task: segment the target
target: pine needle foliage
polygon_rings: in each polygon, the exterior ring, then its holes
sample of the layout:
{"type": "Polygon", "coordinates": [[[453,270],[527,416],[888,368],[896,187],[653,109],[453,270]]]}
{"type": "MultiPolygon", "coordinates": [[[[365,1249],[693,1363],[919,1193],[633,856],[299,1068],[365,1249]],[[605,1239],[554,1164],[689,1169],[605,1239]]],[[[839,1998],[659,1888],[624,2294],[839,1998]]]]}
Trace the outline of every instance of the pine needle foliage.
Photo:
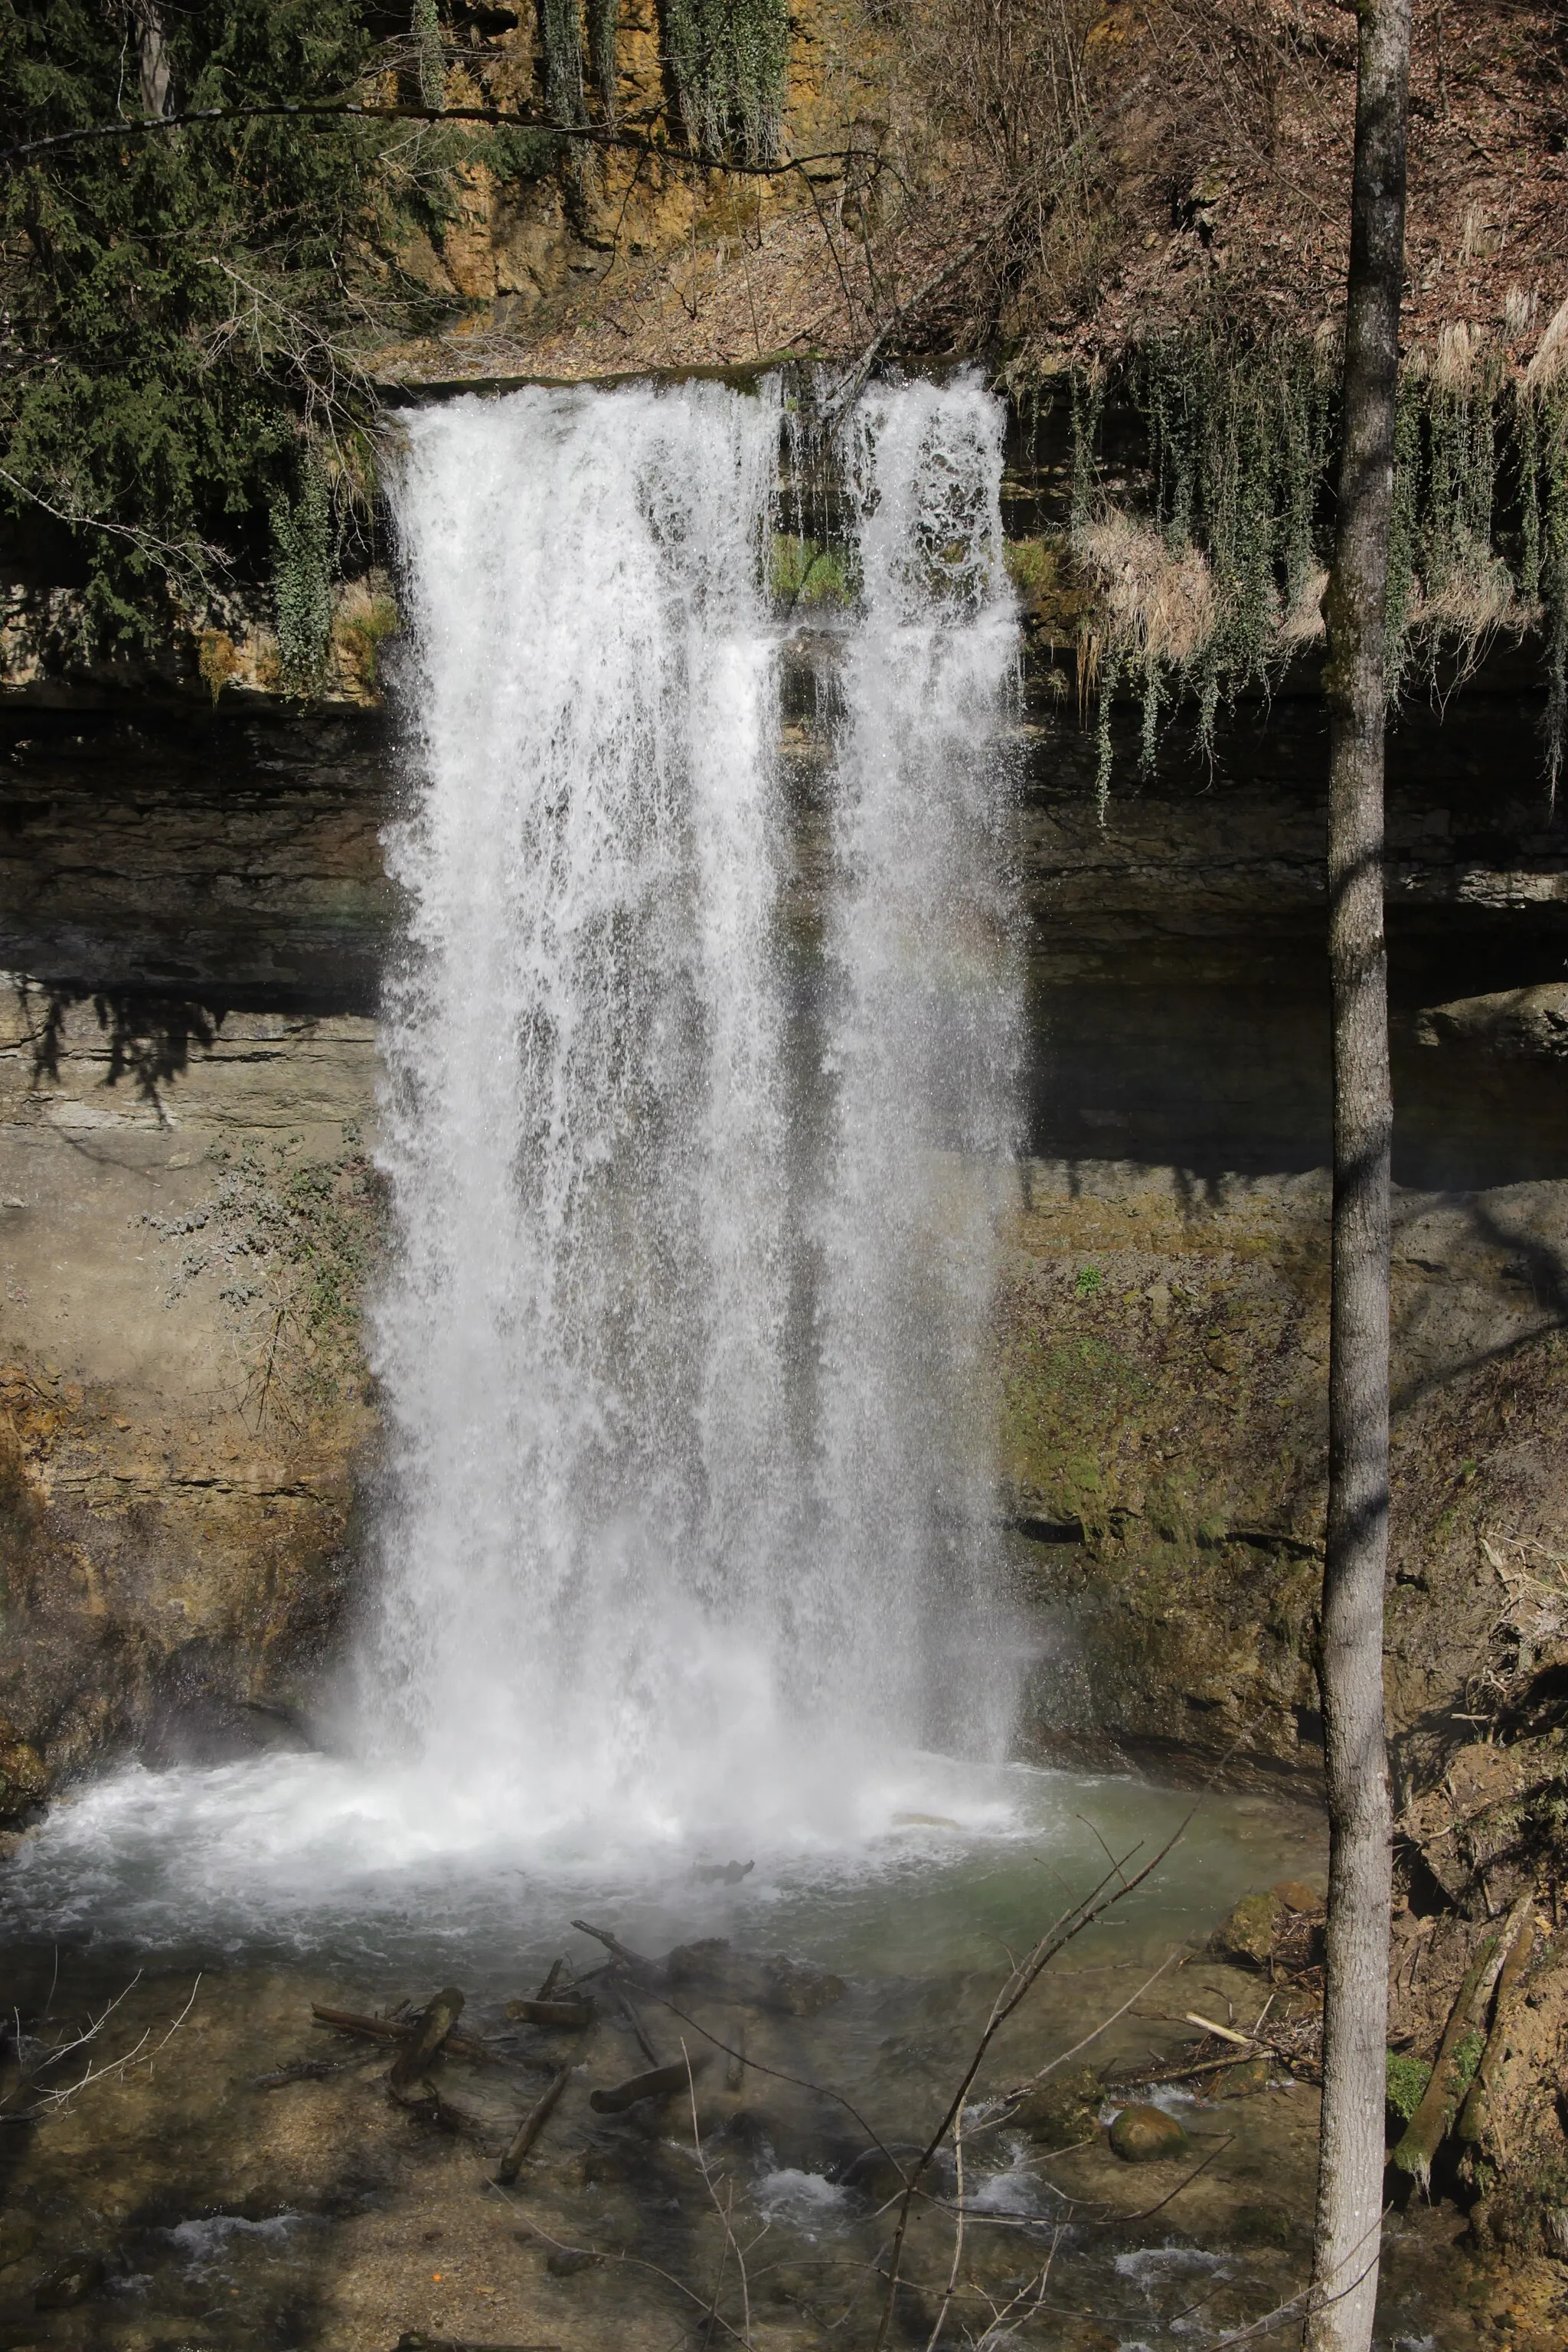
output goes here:
{"type": "MultiPolygon", "coordinates": [[[[411,280],[397,258],[418,229],[435,236],[458,210],[459,173],[480,159],[501,179],[534,176],[554,164],[559,142],[538,131],[233,115],[152,135],[91,139],[28,156],[0,178],[0,529],[25,538],[43,511],[68,529],[84,584],[78,624],[84,649],[149,646],[202,617],[218,593],[265,583],[274,570],[283,667],[300,691],[321,667],[320,546],[346,551],[369,513],[372,484],[370,355],[391,338],[435,326],[451,308],[411,280]]],[[[419,0],[384,44],[387,16],[355,0],[186,0],[165,16],[175,110],[302,104],[367,93],[367,77],[412,67],[424,104],[445,96],[442,26],[435,0],[419,0]]],[[[137,11],[132,0],[0,0],[0,145],[141,118],[137,11]]]]}
{"type": "MultiPolygon", "coordinates": [[[[197,598],[223,568],[220,542],[262,564],[271,505],[294,487],[297,446],[330,339],[354,322],[343,261],[363,227],[372,133],[347,127],[328,136],[289,121],[254,120],[47,151],[0,181],[0,255],[7,347],[0,394],[0,488],[16,521],[39,503],[75,527],[87,576],[84,621],[95,639],[145,639],[174,593],[197,598]]],[[[368,49],[357,10],[345,0],[190,0],[167,26],[179,105],[192,107],[308,99],[352,85],[368,49]]],[[[89,0],[0,0],[0,132],[8,142],[140,114],[132,15],[89,0]]]]}

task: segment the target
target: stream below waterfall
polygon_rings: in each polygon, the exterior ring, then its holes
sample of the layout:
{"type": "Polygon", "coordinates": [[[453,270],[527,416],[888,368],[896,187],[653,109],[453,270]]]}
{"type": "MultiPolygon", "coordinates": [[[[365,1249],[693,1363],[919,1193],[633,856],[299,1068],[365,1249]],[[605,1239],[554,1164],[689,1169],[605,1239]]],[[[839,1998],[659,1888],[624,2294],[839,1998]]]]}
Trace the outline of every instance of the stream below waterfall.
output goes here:
{"type": "MultiPolygon", "coordinates": [[[[1008,879],[1016,614],[1001,558],[1001,406],[963,377],[868,390],[849,417],[815,430],[777,383],[529,391],[415,414],[391,462],[405,611],[405,807],[386,845],[407,922],[384,988],[379,1145],[393,1230],[368,1328],[385,1438],[352,1642],[260,1758],[118,1772],[78,1789],[21,1842],[0,1889],[8,2012],[0,2352],[47,2345],[128,2352],[392,2352],[392,2347],[868,2346],[878,2338],[900,2157],[935,2128],[1010,1964],[1055,1918],[1158,1855],[1192,1801],[1135,1780],[1010,1761],[1015,1699],[1041,1644],[1007,1597],[986,1398],[996,1200],[1017,1136],[1023,946],[1008,879]],[[312,2021],[312,2002],[364,2016],[416,2015],[442,1985],[464,1993],[459,2042],[394,2099],[386,2044],[312,2021]],[[832,759],[802,775],[780,757],[792,692],[829,714],[832,759]],[[509,2183],[496,2170],[521,2118],[559,2076],[561,2099],[509,2183]],[[552,1992],[593,2003],[583,2025],[508,2016],[563,1963],[552,1992]],[[590,2104],[686,2053],[690,2094],[590,2104]],[[584,1919],[645,1959],[610,1970],[584,1919]]],[[[1308,2257],[1317,2095],[1257,2067],[1242,2098],[1162,2083],[1199,2016],[1245,2032],[1272,1996],[1268,1976],[1209,1954],[1209,1931],[1239,1896],[1323,1873],[1316,1815],[1257,1795],[1208,1794],[1153,1875],[1065,1948],[991,2050],[908,2229],[887,2340],[1112,2352],[1211,2345],[1300,2292],[1308,2257]],[[1140,2085],[1184,2126],[1182,2158],[1122,2164],[1102,2125],[1140,2085]],[[1081,2129],[1037,2128],[997,2100],[1054,2063],[1078,2082],[1081,2129]]],[[[1468,2347],[1435,2215],[1393,2224],[1381,2344],[1468,2347]]]]}

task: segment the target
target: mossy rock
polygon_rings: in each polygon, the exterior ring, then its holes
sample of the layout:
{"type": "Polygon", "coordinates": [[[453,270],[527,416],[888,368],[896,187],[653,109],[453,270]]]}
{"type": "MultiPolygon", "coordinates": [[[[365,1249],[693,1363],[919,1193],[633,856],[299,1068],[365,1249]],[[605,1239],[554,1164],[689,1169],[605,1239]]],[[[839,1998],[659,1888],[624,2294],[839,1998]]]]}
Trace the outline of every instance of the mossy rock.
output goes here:
{"type": "Polygon", "coordinates": [[[34,2308],[40,2312],[64,2311],[72,2309],[98,2295],[107,2277],[107,2263],[101,2255],[89,2251],[69,2255],[50,2271],[34,2292],[34,2308]]]}
{"type": "Polygon", "coordinates": [[[1253,2095],[1268,2089],[1271,2077],[1271,2067],[1267,2058],[1250,2059],[1226,2069],[1211,2078],[1207,2095],[1215,2100],[1233,2100],[1253,2095]]]}
{"type": "Polygon", "coordinates": [[[1159,2107],[1136,2104],[1123,2109],[1114,2119],[1110,2131],[1110,2144],[1116,2156],[1131,2163],[1171,2160],[1186,2155],[1189,2146],[1187,2136],[1178,2120],[1159,2107]]]}
{"type": "Polygon", "coordinates": [[[1049,2077],[1028,2090],[1013,2112],[1009,2121],[1044,2148],[1060,2148],[1087,2140],[1094,2136],[1102,2093],[1099,2079],[1091,2068],[1084,2067],[1064,2075],[1049,2077]]]}
{"type": "Polygon", "coordinates": [[[1243,1897],[1214,1931],[1208,1946],[1214,1955],[1238,1965],[1261,1969],[1268,1966],[1288,1912],[1285,1905],[1277,1894],[1271,1891],[1243,1897]]]}
{"type": "Polygon", "coordinates": [[[1432,2072],[1430,2063],[1408,2054],[1390,2050],[1385,2053],[1385,2098],[1389,2122],[1402,2130],[1413,2118],[1426,2092],[1432,2072]]]}
{"type": "Polygon", "coordinates": [[[25,1819],[47,1793],[50,1780],[47,1769],[34,1748],[18,1736],[13,1725],[5,1717],[0,1716],[0,1823],[25,1819]]]}

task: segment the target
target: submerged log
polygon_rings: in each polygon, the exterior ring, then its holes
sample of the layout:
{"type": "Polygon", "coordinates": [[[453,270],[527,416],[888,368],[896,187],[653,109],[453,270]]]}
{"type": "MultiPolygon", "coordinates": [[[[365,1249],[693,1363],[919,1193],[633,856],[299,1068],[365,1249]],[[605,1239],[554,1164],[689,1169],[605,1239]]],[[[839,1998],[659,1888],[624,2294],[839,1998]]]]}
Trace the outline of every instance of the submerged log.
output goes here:
{"type": "Polygon", "coordinates": [[[540,2135],[561,2096],[571,2071],[569,2067],[562,2066],[543,2093],[525,2116],[500,2160],[496,2178],[500,2185],[509,2185],[515,2180],[521,2165],[540,2135]]]}
{"type": "Polygon", "coordinates": [[[417,2080],[447,2041],[465,2004],[465,1995],[459,1989],[449,1987],[437,1993],[427,2005],[414,2032],[393,2065],[388,2086],[395,2092],[403,2092],[417,2080]]]}
{"type": "Polygon", "coordinates": [[[614,1997],[625,2021],[652,2068],[658,2068],[662,2063],[658,2053],[630,2000],[618,1988],[613,1988],[614,1997]]]}
{"type": "Polygon", "coordinates": [[[539,2026],[574,2031],[584,2030],[594,2022],[597,2011],[593,1999],[553,2000],[542,1997],[515,1999],[506,2004],[505,2014],[509,2019],[539,2026]]]}
{"type": "MultiPolygon", "coordinates": [[[[417,2029],[417,2021],[383,2017],[352,2011],[313,2002],[312,2014],[314,2021],[334,2031],[388,2044],[404,2044],[417,2029]]],[[[455,2030],[448,2032],[443,2046],[449,2054],[472,2061],[493,2062],[497,2054],[479,2037],[455,2030]]]]}
{"type": "Polygon", "coordinates": [[[256,2090],[268,2092],[298,2081],[316,2081],[327,2079],[343,2071],[348,2065],[364,2062],[357,2059],[342,2059],[332,2061],[319,2059],[307,2059],[294,2062],[253,2078],[251,2088],[256,2090]]]}
{"type": "Polygon", "coordinates": [[[582,1919],[575,1919],[570,1924],[603,1945],[619,1965],[640,1976],[651,1983],[661,1979],[664,1972],[658,1964],[625,1947],[611,1932],[582,1919]]]}
{"type": "Polygon", "coordinates": [[[704,2070],[709,2061],[708,2053],[700,2053],[692,2058],[656,2068],[611,2088],[593,2091],[588,2105],[597,2114],[620,2114],[647,2099],[667,2097],[687,2088],[689,2082],[704,2070]]]}

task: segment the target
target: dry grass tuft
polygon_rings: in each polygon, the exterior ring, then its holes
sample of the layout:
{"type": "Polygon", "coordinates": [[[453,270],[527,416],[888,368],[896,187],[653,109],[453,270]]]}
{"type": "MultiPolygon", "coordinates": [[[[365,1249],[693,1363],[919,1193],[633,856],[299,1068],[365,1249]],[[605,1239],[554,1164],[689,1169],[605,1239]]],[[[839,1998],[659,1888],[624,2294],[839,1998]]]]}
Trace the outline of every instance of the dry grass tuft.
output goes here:
{"type": "Polygon", "coordinates": [[[1568,371],[1568,300],[1564,300],[1548,323],[1536,352],[1525,372],[1525,385],[1531,390],[1544,390],[1568,371]]]}
{"type": "Polygon", "coordinates": [[[1322,642],[1326,635],[1326,626],[1321,607],[1329,579],[1327,569],[1313,568],[1303,574],[1291,603],[1282,615],[1275,640],[1280,655],[1288,657],[1322,642]]]}
{"type": "Polygon", "coordinates": [[[1217,600],[1212,571],[1205,557],[1193,546],[1173,551],[1155,527],[1113,509],[1080,529],[1074,543],[1079,562],[1093,584],[1104,637],[1111,649],[1146,667],[1158,662],[1180,670],[1192,663],[1212,638],[1217,622],[1217,600]]]}

